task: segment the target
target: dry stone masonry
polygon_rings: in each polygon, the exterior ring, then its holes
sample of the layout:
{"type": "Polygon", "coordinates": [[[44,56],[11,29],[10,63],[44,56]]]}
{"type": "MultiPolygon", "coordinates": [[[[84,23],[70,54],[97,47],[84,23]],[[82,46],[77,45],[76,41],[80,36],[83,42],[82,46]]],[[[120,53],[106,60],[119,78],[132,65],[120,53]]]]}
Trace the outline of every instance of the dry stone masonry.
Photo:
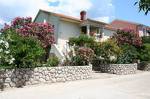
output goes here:
{"type": "Polygon", "coordinates": [[[106,65],[100,65],[99,68],[101,72],[109,73],[113,74],[124,75],[131,74],[135,74],[137,70],[137,64],[108,64],[106,65]]]}
{"type": "Polygon", "coordinates": [[[40,67],[36,68],[20,69],[6,69],[0,70],[0,89],[2,89],[6,87],[21,87],[26,85],[30,85],[42,83],[50,83],[61,82],[70,81],[86,79],[91,78],[92,70],[92,66],[65,66],[61,67],[40,67]]]}

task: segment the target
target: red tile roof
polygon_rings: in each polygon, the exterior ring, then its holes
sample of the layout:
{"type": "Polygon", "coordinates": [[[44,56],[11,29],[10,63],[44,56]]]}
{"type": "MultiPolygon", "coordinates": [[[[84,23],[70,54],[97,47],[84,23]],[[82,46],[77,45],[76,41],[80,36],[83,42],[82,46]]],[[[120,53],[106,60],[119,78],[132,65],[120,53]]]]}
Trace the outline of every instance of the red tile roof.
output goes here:
{"type": "Polygon", "coordinates": [[[110,25],[106,25],[105,28],[106,29],[114,31],[116,31],[118,30],[110,25]]]}
{"type": "Polygon", "coordinates": [[[141,24],[133,22],[130,22],[122,20],[115,20],[111,22],[110,25],[114,28],[119,29],[123,29],[127,28],[133,30],[137,33],[138,33],[139,27],[141,24]]]}

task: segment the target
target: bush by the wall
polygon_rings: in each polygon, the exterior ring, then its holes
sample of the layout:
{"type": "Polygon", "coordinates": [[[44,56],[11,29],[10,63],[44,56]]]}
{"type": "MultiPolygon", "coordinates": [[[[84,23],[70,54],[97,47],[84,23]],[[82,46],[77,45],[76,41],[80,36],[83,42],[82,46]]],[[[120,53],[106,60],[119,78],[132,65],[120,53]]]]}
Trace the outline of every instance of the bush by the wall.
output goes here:
{"type": "Polygon", "coordinates": [[[136,35],[135,31],[128,29],[121,29],[123,30],[119,30],[114,34],[113,39],[114,37],[117,41],[119,45],[128,44],[133,46],[140,47],[142,44],[142,39],[137,35],[136,35]]]}
{"type": "Polygon", "coordinates": [[[6,41],[4,37],[2,37],[1,33],[0,35],[0,67],[7,67],[5,66],[10,67],[14,62],[15,58],[13,57],[11,52],[10,51],[10,46],[8,42],[6,41]]]}
{"type": "Polygon", "coordinates": [[[122,53],[118,58],[117,61],[118,64],[128,64],[136,62],[134,61],[137,60],[138,56],[138,52],[136,47],[135,47],[131,45],[125,44],[120,46],[123,52],[122,53]]]}
{"type": "Polygon", "coordinates": [[[139,52],[139,56],[138,57],[141,61],[145,61],[150,62],[150,43],[147,43],[143,44],[143,46],[138,50],[139,52]]]}
{"type": "Polygon", "coordinates": [[[59,61],[58,57],[57,57],[53,55],[54,56],[50,56],[49,59],[48,59],[46,64],[48,65],[46,66],[52,66],[50,67],[58,66],[59,62],[59,61]]]}
{"type": "Polygon", "coordinates": [[[44,50],[41,46],[41,43],[36,39],[32,37],[23,37],[21,36],[17,33],[15,32],[17,31],[11,28],[9,29],[8,29],[4,32],[1,34],[8,42],[9,43],[10,51],[15,60],[14,61],[13,68],[25,68],[30,66],[30,67],[35,65],[39,63],[40,61],[41,56],[44,54],[44,50]]]}
{"type": "Polygon", "coordinates": [[[142,62],[138,64],[138,69],[141,70],[146,71],[150,71],[150,63],[146,61],[142,61],[142,62]]]}
{"type": "Polygon", "coordinates": [[[84,47],[80,47],[74,51],[72,51],[69,53],[69,57],[66,57],[66,59],[63,64],[64,65],[78,66],[82,66],[87,65],[90,63],[91,63],[91,62],[93,59],[94,55],[95,55],[93,50],[90,48],[84,47]]]}
{"type": "Polygon", "coordinates": [[[145,43],[150,43],[150,36],[146,36],[142,37],[142,42],[145,43]]]}
{"type": "Polygon", "coordinates": [[[99,57],[97,54],[97,57],[102,61],[100,62],[106,64],[109,63],[114,63],[115,62],[117,58],[122,52],[121,48],[118,46],[116,41],[112,39],[110,39],[104,42],[101,42],[99,46],[99,49],[98,47],[100,54],[99,52],[99,57]]]}
{"type": "Polygon", "coordinates": [[[78,37],[74,37],[69,39],[69,43],[72,47],[73,45],[83,47],[84,46],[88,46],[95,43],[95,42],[94,38],[87,36],[89,35],[82,34],[78,37]]]}

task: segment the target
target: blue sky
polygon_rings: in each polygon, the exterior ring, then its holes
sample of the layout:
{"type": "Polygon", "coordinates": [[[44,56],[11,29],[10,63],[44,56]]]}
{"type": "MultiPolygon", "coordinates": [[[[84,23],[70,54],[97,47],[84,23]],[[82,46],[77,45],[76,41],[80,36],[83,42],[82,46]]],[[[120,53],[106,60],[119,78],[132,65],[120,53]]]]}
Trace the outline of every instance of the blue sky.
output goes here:
{"type": "Polygon", "coordinates": [[[140,12],[139,14],[137,6],[134,6],[134,2],[137,0],[0,0],[0,25],[5,23],[9,23],[14,17],[19,16],[23,17],[30,16],[35,17],[39,9],[43,9],[46,10],[60,13],[77,17],[79,17],[79,14],[81,10],[86,10],[88,14],[88,17],[98,20],[103,21],[108,23],[115,19],[120,19],[127,20],[144,24],[150,26],[150,21],[149,19],[150,15],[145,16],[143,12],[140,12]]]}
{"type": "Polygon", "coordinates": [[[113,3],[115,7],[115,17],[119,19],[127,20],[140,23],[150,26],[150,14],[146,15],[148,16],[144,15],[144,14],[143,12],[139,12],[139,9],[138,11],[137,6],[133,6],[135,1],[137,0],[113,0],[113,3]]]}

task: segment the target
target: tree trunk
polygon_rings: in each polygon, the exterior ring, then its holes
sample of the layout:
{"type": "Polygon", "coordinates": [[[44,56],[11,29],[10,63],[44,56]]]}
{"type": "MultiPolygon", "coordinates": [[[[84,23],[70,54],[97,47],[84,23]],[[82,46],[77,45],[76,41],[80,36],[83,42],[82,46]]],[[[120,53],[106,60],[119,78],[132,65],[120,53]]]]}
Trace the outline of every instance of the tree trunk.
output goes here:
{"type": "Polygon", "coordinates": [[[49,46],[45,48],[44,62],[45,61],[46,62],[49,57],[51,46],[49,46]]]}

